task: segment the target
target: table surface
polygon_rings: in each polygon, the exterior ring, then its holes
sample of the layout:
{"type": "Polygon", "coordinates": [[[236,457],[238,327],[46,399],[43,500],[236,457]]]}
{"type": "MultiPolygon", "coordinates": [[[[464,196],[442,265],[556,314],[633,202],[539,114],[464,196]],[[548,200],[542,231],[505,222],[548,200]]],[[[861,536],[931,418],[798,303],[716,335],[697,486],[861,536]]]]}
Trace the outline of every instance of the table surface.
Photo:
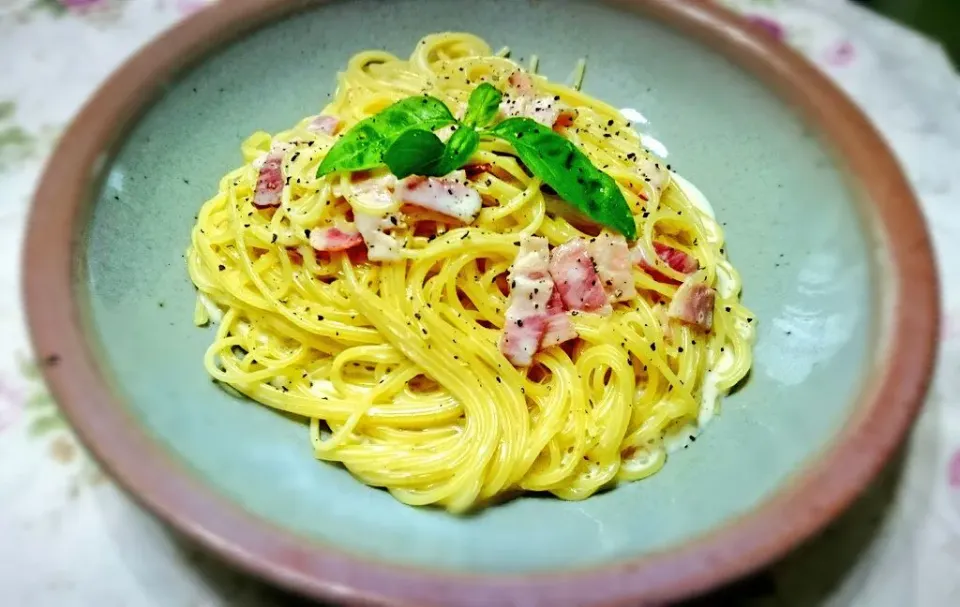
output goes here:
{"type": "MultiPolygon", "coordinates": [[[[4,65],[0,89],[0,433],[0,604],[129,606],[288,605],[299,600],[238,573],[175,536],[134,505],[105,477],[79,446],[44,387],[31,358],[20,298],[20,253],[26,212],[42,166],[66,123],[104,78],[134,51],[158,33],[205,4],[207,0],[0,0],[0,52],[4,65]]],[[[947,261],[960,259],[960,79],[937,44],[843,0],[723,0],[814,61],[860,104],[891,144],[915,187],[930,225],[941,270],[944,317],[938,372],[923,414],[908,445],[859,502],[827,531],[766,571],[696,602],[700,605],[851,605],[881,607],[960,605],[960,397],[960,273],[947,261]]]]}

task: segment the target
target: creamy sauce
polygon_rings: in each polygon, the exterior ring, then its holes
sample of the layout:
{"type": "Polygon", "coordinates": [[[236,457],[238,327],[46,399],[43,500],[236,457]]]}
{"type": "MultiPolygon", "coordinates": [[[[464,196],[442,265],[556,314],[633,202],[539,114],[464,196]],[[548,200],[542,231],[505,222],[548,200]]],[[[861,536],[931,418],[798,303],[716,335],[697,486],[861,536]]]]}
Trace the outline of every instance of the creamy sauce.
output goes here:
{"type": "MultiPolygon", "coordinates": [[[[701,404],[697,421],[678,426],[665,434],[662,445],[650,447],[634,458],[640,461],[632,462],[635,467],[654,462],[659,452],[671,453],[688,446],[699,436],[703,429],[719,412],[721,394],[718,385],[719,379],[734,363],[733,353],[728,350],[722,353],[712,371],[706,373],[703,382],[701,404]]],[[[671,179],[696,208],[712,219],[716,218],[714,209],[702,191],[687,179],[671,171],[671,179]]],[[[730,297],[732,281],[727,269],[722,263],[717,270],[717,289],[723,296],[730,297]]],[[[625,109],[624,115],[629,117],[625,109]]]]}
{"type": "MultiPolygon", "coordinates": [[[[665,145],[659,140],[651,135],[637,132],[643,146],[661,158],[667,158],[669,155],[669,151],[665,145]]],[[[648,119],[639,111],[633,108],[622,108],[620,111],[621,115],[632,124],[649,124],[648,119]]]]}
{"type": "Polygon", "coordinates": [[[622,116],[627,120],[635,124],[647,124],[649,121],[642,113],[637,110],[633,108],[624,108],[620,110],[622,116]]]}
{"type": "Polygon", "coordinates": [[[203,293],[198,293],[198,301],[205,311],[208,317],[208,322],[219,323],[222,321],[224,315],[222,310],[207,296],[203,293]]]}
{"type": "Polygon", "coordinates": [[[671,172],[671,178],[683,192],[693,205],[711,218],[716,219],[715,211],[710,203],[700,189],[688,180],[675,172],[671,172]]]}
{"type": "Polygon", "coordinates": [[[700,410],[696,423],[690,422],[676,428],[665,434],[663,441],[663,448],[669,454],[688,446],[699,436],[705,427],[719,412],[721,394],[717,385],[722,371],[730,367],[734,361],[732,353],[727,351],[722,353],[719,361],[714,370],[706,373],[703,384],[700,410]]]}

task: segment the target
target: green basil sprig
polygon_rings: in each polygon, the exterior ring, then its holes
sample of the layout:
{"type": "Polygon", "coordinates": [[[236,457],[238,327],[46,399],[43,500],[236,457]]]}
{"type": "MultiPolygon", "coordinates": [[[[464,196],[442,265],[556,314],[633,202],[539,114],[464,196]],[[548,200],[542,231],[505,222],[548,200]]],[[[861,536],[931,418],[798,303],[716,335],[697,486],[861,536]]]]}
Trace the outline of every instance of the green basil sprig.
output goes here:
{"type": "Polygon", "coordinates": [[[611,177],[593,165],[587,156],[580,151],[575,144],[552,130],[528,118],[509,118],[492,128],[489,133],[510,143],[519,157],[531,172],[556,191],[565,200],[591,219],[603,225],[613,228],[630,240],[636,240],[636,226],[632,213],[617,184],[611,177]]]}
{"type": "Polygon", "coordinates": [[[408,98],[395,103],[376,115],[359,122],[332,147],[318,169],[318,177],[337,171],[360,171],[385,164],[399,179],[410,175],[443,176],[464,166],[479,147],[481,136],[493,136],[508,142],[531,172],[556,191],[559,196],[593,221],[617,230],[630,240],[636,240],[636,226],[632,213],[617,184],[611,177],[593,165],[587,156],[563,136],[529,118],[510,118],[491,127],[497,116],[502,93],[488,83],[483,83],[471,93],[463,121],[458,123],[441,100],[426,95],[408,98]],[[451,124],[458,124],[445,145],[432,130],[451,124]]]}
{"type": "Polygon", "coordinates": [[[443,102],[433,97],[424,95],[404,99],[389,106],[377,114],[362,120],[341,137],[329,151],[317,170],[317,178],[336,171],[358,171],[374,168],[383,164],[383,156],[396,139],[409,130],[415,128],[429,130],[455,123],[456,120],[443,102]]]}
{"type": "Polygon", "coordinates": [[[472,91],[468,103],[468,107],[463,121],[465,125],[476,128],[483,128],[487,126],[496,118],[502,98],[502,93],[494,87],[488,83],[483,83],[472,91]]]}
{"type": "Polygon", "coordinates": [[[442,157],[436,170],[436,175],[445,175],[467,164],[470,158],[479,147],[480,135],[476,130],[465,125],[461,125],[451,136],[447,143],[442,157]]]}
{"type": "Polygon", "coordinates": [[[425,130],[414,130],[405,132],[394,141],[382,158],[394,175],[401,179],[412,174],[428,176],[442,176],[456,170],[466,164],[479,146],[480,136],[475,127],[487,126],[496,116],[503,95],[496,88],[484,82],[471,93],[463,122],[458,125],[445,146],[436,135],[425,130]]]}
{"type": "Polygon", "coordinates": [[[413,174],[427,176],[443,176],[465,165],[479,146],[480,136],[474,129],[461,125],[452,134],[446,145],[433,132],[421,130],[410,130],[401,135],[390,147],[384,156],[384,162],[395,176],[401,179],[413,174]]]}
{"type": "Polygon", "coordinates": [[[432,131],[414,129],[405,132],[396,139],[383,156],[383,160],[393,174],[398,178],[402,179],[412,174],[425,175],[432,175],[444,154],[445,148],[444,144],[432,131]]]}

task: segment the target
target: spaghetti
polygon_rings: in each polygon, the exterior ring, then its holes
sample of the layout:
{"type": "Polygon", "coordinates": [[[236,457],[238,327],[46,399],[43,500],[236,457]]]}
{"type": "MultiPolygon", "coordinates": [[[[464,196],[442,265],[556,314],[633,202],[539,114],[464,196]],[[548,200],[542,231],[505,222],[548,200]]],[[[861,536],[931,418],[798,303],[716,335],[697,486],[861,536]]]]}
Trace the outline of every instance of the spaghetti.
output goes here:
{"type": "MultiPolygon", "coordinates": [[[[274,136],[258,131],[241,145],[245,164],[222,178],[218,193],[201,207],[187,255],[190,276],[199,290],[196,324],[219,323],[203,363],[212,377],[264,405],[309,420],[309,435],[317,459],[342,463],[360,481],[389,490],[399,501],[414,505],[437,504],[457,513],[521,491],[549,492],[563,499],[580,500],[614,483],[645,478],[662,468],[671,445],[695,435],[717,407],[717,399],[745,376],[751,363],[752,316],[739,302],[740,279],[724,255],[722,230],[710,215],[695,206],[661,163],[642,148],[639,137],[616,109],[575,89],[528,74],[538,94],[575,111],[573,120],[561,133],[618,184],[636,222],[638,263],[631,271],[637,297],[613,304],[610,315],[567,312],[578,338],[537,351],[530,366],[516,366],[503,354],[501,340],[511,296],[507,278],[524,238],[542,237],[554,248],[578,238],[598,237],[599,227],[565,212],[564,202],[527,169],[504,141],[484,138],[466,170],[468,185],[482,197],[482,208],[471,223],[426,209],[361,195],[364,184],[384,176],[383,168],[360,175],[339,172],[316,178],[318,166],[337,140],[310,117],[274,136]],[[362,213],[385,210],[402,219],[388,235],[397,246],[395,260],[372,261],[363,246],[317,252],[310,232],[350,224],[362,213]],[[668,314],[679,291],[692,279],[717,291],[709,330],[668,314]],[[276,206],[256,207],[266,164],[273,158],[283,176],[276,206]]],[[[471,90],[483,81],[505,91],[519,65],[470,34],[446,33],[424,37],[407,61],[378,50],[355,55],[339,76],[336,97],[321,115],[341,124],[340,132],[406,97],[429,94],[462,116],[471,90]]]]}

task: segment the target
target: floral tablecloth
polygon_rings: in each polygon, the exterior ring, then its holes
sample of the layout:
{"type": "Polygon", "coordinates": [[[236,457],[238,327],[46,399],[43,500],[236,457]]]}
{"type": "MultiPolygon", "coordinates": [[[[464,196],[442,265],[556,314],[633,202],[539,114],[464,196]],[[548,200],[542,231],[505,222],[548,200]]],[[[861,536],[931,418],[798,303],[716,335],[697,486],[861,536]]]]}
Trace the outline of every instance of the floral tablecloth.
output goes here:
{"type": "MultiPolygon", "coordinates": [[[[184,543],[131,503],[83,452],[43,386],[31,358],[19,293],[22,232],[28,204],[44,160],[67,122],[99,84],[123,60],[161,30],[202,7],[208,0],[0,0],[0,221],[0,605],[127,606],[287,605],[300,601],[238,573],[184,543]]],[[[938,45],[842,0],[723,0],[751,18],[759,28],[804,52],[857,101],[891,142],[919,194],[930,223],[943,275],[944,321],[938,373],[925,410],[910,443],[859,503],[821,536],[770,569],[698,602],[706,606],[731,604],[801,606],[820,604],[883,607],[960,605],[960,273],[950,261],[960,257],[960,80],[938,45]]]]}

